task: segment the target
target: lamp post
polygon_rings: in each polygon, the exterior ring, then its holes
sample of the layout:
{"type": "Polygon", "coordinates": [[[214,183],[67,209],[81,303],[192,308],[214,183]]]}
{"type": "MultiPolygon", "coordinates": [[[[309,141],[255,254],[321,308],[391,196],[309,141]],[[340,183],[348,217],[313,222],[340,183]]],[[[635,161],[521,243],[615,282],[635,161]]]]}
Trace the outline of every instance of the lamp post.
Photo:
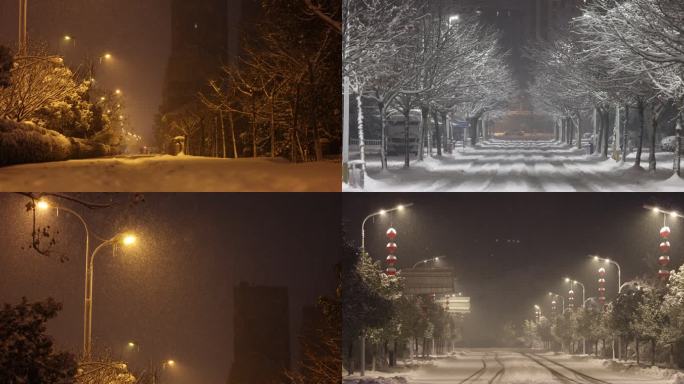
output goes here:
{"type": "Polygon", "coordinates": [[[613,260],[607,258],[603,258],[597,255],[594,255],[593,258],[596,261],[600,261],[605,263],[606,264],[611,264],[615,265],[617,269],[618,279],[618,294],[620,293],[621,289],[621,268],[619,264],[613,260]]]}
{"type": "MultiPolygon", "coordinates": [[[[366,255],[365,242],[365,225],[368,220],[376,216],[382,216],[388,213],[395,211],[403,211],[404,209],[413,205],[413,202],[408,204],[401,204],[391,209],[386,210],[382,209],[379,211],[370,214],[366,216],[362,222],[361,229],[361,251],[362,255],[366,255]]],[[[361,376],[365,376],[365,335],[362,334],[361,339],[360,347],[361,351],[360,365],[360,372],[361,376]]]]}
{"type": "MultiPolygon", "coordinates": [[[[572,284],[571,285],[574,289],[574,285],[577,284],[581,286],[582,288],[582,308],[586,308],[586,300],[585,296],[586,292],[584,284],[576,280],[567,277],[566,276],[565,281],[572,284]]],[[[583,338],[583,354],[586,354],[586,340],[587,339],[583,338]]]]}
{"type": "Polygon", "coordinates": [[[28,50],[28,39],[27,26],[28,4],[28,0],[19,0],[19,21],[18,25],[19,31],[18,35],[19,39],[19,45],[18,43],[19,51],[19,55],[23,56],[27,54],[28,50]]]}
{"type": "Polygon", "coordinates": [[[132,246],[136,241],[136,237],[128,233],[120,233],[111,238],[100,243],[91,254],[90,251],[90,231],[84,218],[76,212],[68,208],[53,205],[44,200],[41,200],[35,203],[35,207],[44,211],[51,208],[57,210],[63,210],[72,214],[79,219],[83,226],[86,234],[85,259],[85,288],[84,303],[83,356],[86,361],[89,361],[91,357],[92,339],[92,300],[94,259],[97,253],[106,246],[120,243],[126,246],[132,246]]]}
{"type": "Polygon", "coordinates": [[[582,297],[583,303],[585,300],[585,285],[580,282],[576,280],[566,277],[565,280],[567,283],[571,284],[571,289],[575,287],[573,286],[576,284],[581,286],[583,291],[582,293],[582,297]]]}
{"type": "Polygon", "coordinates": [[[564,313],[565,311],[565,307],[564,296],[558,294],[553,292],[549,292],[548,295],[552,297],[560,297],[562,300],[562,312],[560,313],[564,313]]]}
{"type": "MultiPolygon", "coordinates": [[[[176,364],[177,364],[175,360],[170,359],[161,362],[161,370],[164,371],[168,368],[172,368],[176,366],[176,364]]],[[[154,371],[153,380],[153,384],[156,384],[158,379],[159,378],[157,377],[162,375],[158,373],[159,366],[158,364],[154,371]]]]}
{"type": "Polygon", "coordinates": [[[419,261],[412,266],[412,269],[414,269],[419,265],[424,263],[426,264],[430,262],[436,262],[442,259],[444,259],[448,257],[446,256],[437,256],[437,257],[426,259],[419,261]]]}

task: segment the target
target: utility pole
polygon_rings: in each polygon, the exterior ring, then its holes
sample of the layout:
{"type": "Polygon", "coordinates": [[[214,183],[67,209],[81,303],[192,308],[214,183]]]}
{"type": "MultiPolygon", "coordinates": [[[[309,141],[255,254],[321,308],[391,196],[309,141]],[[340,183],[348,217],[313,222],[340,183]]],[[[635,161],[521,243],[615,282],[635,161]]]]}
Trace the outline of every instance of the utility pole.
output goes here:
{"type": "Polygon", "coordinates": [[[19,24],[18,22],[19,30],[18,36],[19,40],[19,55],[24,57],[27,53],[28,47],[27,24],[28,0],[19,0],[19,24]]]}

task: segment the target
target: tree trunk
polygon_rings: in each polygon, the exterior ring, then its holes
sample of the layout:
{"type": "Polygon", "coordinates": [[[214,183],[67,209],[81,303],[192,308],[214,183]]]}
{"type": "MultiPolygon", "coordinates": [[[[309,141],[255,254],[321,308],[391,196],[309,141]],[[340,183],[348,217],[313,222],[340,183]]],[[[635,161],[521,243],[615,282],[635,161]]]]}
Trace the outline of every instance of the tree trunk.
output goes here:
{"type": "Polygon", "coordinates": [[[655,365],[656,353],[656,341],[655,339],[651,339],[651,351],[652,353],[651,366],[653,366],[655,365]]]}
{"type": "Polygon", "coordinates": [[[405,154],[405,162],[404,167],[409,169],[410,165],[410,144],[409,140],[410,126],[410,111],[408,108],[404,113],[405,124],[404,128],[405,154]]]}
{"type": "Polygon", "coordinates": [[[582,149],[582,134],[583,136],[582,127],[581,114],[577,112],[577,149],[582,149]]]}
{"type": "Polygon", "coordinates": [[[257,124],[256,103],[256,99],[254,94],[252,97],[252,148],[253,154],[252,152],[252,157],[255,158],[257,157],[257,139],[256,134],[257,136],[257,124]]]}
{"type": "Polygon", "coordinates": [[[478,141],[477,128],[478,120],[480,120],[476,117],[472,117],[470,123],[470,124],[471,146],[475,147],[478,141]]]}
{"type": "Polygon", "coordinates": [[[637,150],[635,163],[635,167],[641,167],[641,159],[643,148],[643,142],[645,130],[644,111],[644,104],[642,100],[639,100],[637,104],[638,113],[639,121],[639,141],[637,150]]]}
{"type": "Polygon", "coordinates": [[[639,338],[637,337],[635,337],[635,345],[636,361],[637,365],[640,365],[640,357],[639,342],[639,338]]]}
{"type": "Polygon", "coordinates": [[[624,108],[625,110],[625,116],[623,125],[622,146],[622,162],[626,162],[628,153],[629,139],[629,111],[630,107],[629,104],[625,104],[624,108]]]}
{"type": "Polygon", "coordinates": [[[683,121],[682,120],[682,113],[679,114],[678,122],[675,129],[676,136],[675,137],[676,142],[675,143],[674,168],[674,172],[676,175],[681,177],[681,133],[683,121]]]}
{"type": "Polygon", "coordinates": [[[366,169],[365,156],[365,149],[364,126],[364,121],[362,105],[362,94],[360,91],[357,95],[357,108],[358,112],[357,117],[358,132],[359,144],[360,158],[362,165],[364,173],[366,169]]]}
{"type": "Polygon", "coordinates": [[[441,114],[442,122],[444,129],[445,134],[444,147],[444,152],[447,153],[451,153],[451,127],[449,126],[447,117],[447,113],[443,112],[441,114]]]}
{"type": "Polygon", "coordinates": [[[429,106],[421,106],[421,121],[419,143],[418,160],[422,161],[424,158],[425,140],[426,134],[429,129],[429,114],[430,110],[429,106]]]}
{"type": "Polygon", "coordinates": [[[608,159],[608,146],[610,134],[609,129],[610,131],[609,122],[609,112],[606,110],[600,110],[599,115],[601,119],[601,127],[602,137],[601,154],[604,159],[608,159]]]}
{"type": "Polygon", "coordinates": [[[433,118],[435,126],[435,146],[437,150],[437,156],[440,157],[442,156],[442,134],[440,128],[439,120],[437,112],[433,112],[433,118]]]}
{"type": "Polygon", "coordinates": [[[378,108],[380,113],[381,131],[380,153],[381,155],[381,169],[386,171],[387,167],[387,155],[386,151],[387,145],[386,124],[385,107],[382,102],[378,102],[378,108]]]}
{"type": "Polygon", "coordinates": [[[649,172],[655,172],[657,168],[656,153],[655,154],[656,148],[656,143],[658,123],[658,114],[656,110],[656,102],[652,102],[651,107],[652,131],[650,146],[649,163],[649,172]]]}
{"type": "Polygon", "coordinates": [[[270,146],[271,158],[275,158],[275,95],[272,95],[270,102],[271,106],[270,117],[270,146]]]}

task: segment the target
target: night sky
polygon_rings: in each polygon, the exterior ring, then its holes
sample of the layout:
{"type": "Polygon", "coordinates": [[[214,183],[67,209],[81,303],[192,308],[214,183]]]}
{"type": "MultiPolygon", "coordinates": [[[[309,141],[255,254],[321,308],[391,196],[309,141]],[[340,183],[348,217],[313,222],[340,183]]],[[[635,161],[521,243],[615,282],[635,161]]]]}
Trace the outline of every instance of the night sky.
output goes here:
{"type": "MultiPolygon", "coordinates": [[[[129,339],[139,343],[141,351],[123,356],[136,365],[173,358],[178,365],[164,377],[167,383],[226,383],[233,355],[232,345],[233,305],[232,287],[242,281],[260,285],[289,286],[292,346],[297,347],[296,333],[301,327],[301,307],[315,304],[318,296],[334,293],[335,283],[334,265],[338,257],[340,212],[340,196],[336,194],[145,194],[143,203],[130,205],[131,194],[81,194],[80,198],[100,202],[113,201],[120,203],[116,207],[93,211],[71,204],[64,204],[84,214],[97,236],[111,236],[121,229],[134,230],[139,236],[139,245],[116,254],[103,250],[95,259],[93,329],[95,349],[112,348],[111,354],[118,359],[129,339]]],[[[25,248],[30,241],[31,217],[25,208],[27,197],[11,194],[0,194],[0,302],[17,303],[23,295],[35,301],[52,296],[65,305],[57,318],[49,323],[49,333],[55,337],[59,347],[77,353],[81,350],[83,318],[84,234],[79,222],[62,211],[58,215],[44,213],[41,221],[59,229],[57,250],[70,258],[61,264],[57,257],[48,258],[25,248]]]]}
{"type": "MultiPolygon", "coordinates": [[[[120,88],[125,94],[127,102],[127,112],[130,116],[133,130],[146,138],[149,144],[152,137],[153,118],[161,102],[164,73],[170,52],[170,0],[29,0],[29,39],[35,43],[48,43],[53,52],[64,55],[68,64],[80,64],[86,56],[98,57],[109,51],[115,59],[96,68],[96,80],[110,89],[120,88]],[[76,47],[62,39],[67,34],[76,37],[76,47]]],[[[18,23],[18,0],[0,0],[0,43],[16,48],[18,23]]]]}
{"type": "MultiPolygon", "coordinates": [[[[546,312],[551,304],[546,292],[567,293],[568,285],[561,280],[566,274],[584,283],[587,289],[587,297],[596,296],[598,264],[590,260],[586,255],[597,254],[615,259],[622,265],[622,282],[647,273],[655,273],[659,230],[662,225],[662,216],[642,208],[643,204],[659,205],[663,208],[684,211],[684,194],[473,194],[345,194],[343,220],[345,233],[355,244],[359,245],[361,221],[367,214],[402,203],[414,202],[414,206],[400,213],[378,218],[366,224],[366,246],[374,260],[385,260],[385,233],[391,221],[398,232],[398,252],[399,268],[411,267],[416,261],[440,255],[449,257],[443,262],[455,269],[459,289],[472,298],[472,314],[466,325],[466,343],[475,346],[496,346],[499,331],[507,321],[519,322],[533,316],[533,304],[540,304],[546,312]]],[[[677,268],[684,260],[684,224],[670,220],[672,232],[672,267],[677,268]]],[[[613,298],[618,287],[615,268],[607,268],[607,298],[613,298]]],[[[575,296],[581,299],[581,288],[577,287],[575,296]]]]}

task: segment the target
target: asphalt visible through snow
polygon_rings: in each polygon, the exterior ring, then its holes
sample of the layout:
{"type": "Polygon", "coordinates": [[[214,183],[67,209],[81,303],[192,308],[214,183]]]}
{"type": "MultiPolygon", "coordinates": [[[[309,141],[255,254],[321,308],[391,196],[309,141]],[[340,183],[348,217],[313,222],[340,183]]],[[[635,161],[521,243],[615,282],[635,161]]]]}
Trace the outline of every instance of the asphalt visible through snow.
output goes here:
{"type": "Polygon", "coordinates": [[[633,168],[635,153],[629,155],[626,163],[589,155],[586,148],[581,149],[550,141],[511,141],[493,140],[479,144],[476,148],[457,149],[454,154],[445,154],[441,157],[426,158],[423,162],[413,161],[409,169],[405,169],[403,160],[399,157],[390,157],[389,170],[381,171],[378,156],[369,156],[367,165],[368,175],[365,191],[412,191],[501,192],[512,191],[516,192],[633,191],[684,190],[684,182],[679,185],[660,185],[672,176],[672,153],[657,153],[658,169],[654,174],[643,170],[648,167],[648,152],[642,153],[642,169],[633,168]]]}
{"type": "Polygon", "coordinates": [[[534,353],[529,351],[491,350],[476,350],[460,352],[449,358],[437,360],[435,364],[413,372],[407,376],[409,384],[489,384],[556,383],[579,384],[630,384],[634,383],[647,384],[669,384],[672,380],[651,375],[618,372],[605,367],[601,361],[594,359],[587,359],[565,355],[555,355],[548,353],[534,353]]]}

